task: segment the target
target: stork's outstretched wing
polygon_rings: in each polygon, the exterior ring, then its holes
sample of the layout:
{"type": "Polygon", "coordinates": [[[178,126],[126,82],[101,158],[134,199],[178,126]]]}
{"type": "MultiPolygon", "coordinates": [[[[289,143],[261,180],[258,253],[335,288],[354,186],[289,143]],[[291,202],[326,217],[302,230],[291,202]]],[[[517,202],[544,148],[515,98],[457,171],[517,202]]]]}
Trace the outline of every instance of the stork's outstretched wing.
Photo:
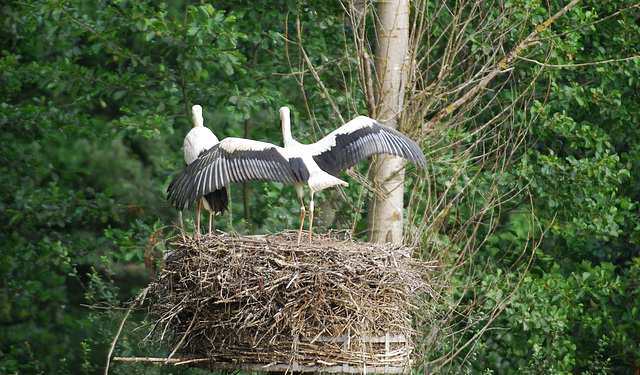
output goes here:
{"type": "Polygon", "coordinates": [[[297,158],[286,158],[282,153],[284,149],[269,143],[237,138],[226,138],[202,154],[175,177],[168,187],[167,196],[170,203],[179,209],[189,208],[199,199],[209,193],[235,183],[240,183],[257,180],[291,183],[307,182],[309,175],[303,163],[299,163],[297,158]]]}
{"type": "Polygon", "coordinates": [[[426,168],[426,160],[420,147],[412,140],[398,131],[365,116],[359,116],[329,134],[319,141],[312,145],[315,151],[314,160],[323,170],[330,174],[335,175],[354,166],[364,159],[377,154],[388,154],[402,157],[416,164],[422,168],[426,168]]]}

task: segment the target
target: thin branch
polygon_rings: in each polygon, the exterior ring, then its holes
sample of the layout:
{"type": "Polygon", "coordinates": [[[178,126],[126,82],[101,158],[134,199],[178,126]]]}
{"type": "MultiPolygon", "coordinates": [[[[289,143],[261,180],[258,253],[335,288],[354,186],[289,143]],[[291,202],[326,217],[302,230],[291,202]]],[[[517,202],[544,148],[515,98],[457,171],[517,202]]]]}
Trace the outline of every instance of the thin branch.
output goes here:
{"type": "Polygon", "coordinates": [[[183,336],[179,342],[175,347],[168,357],[168,359],[172,358],[175,354],[184,341],[188,334],[189,334],[194,323],[199,311],[199,308],[197,308],[189,325],[183,336]]]}
{"type": "Polygon", "coordinates": [[[339,119],[342,124],[346,123],[345,122],[338,108],[333,101],[331,96],[319,76],[302,45],[302,40],[300,22],[299,16],[296,21],[298,36],[298,43],[300,51],[314,78],[321,89],[325,97],[329,102],[332,108],[334,113],[339,119]]]}
{"type": "Polygon", "coordinates": [[[570,64],[553,64],[543,63],[533,59],[529,59],[524,57],[519,56],[516,58],[529,62],[531,62],[544,67],[559,68],[567,68],[587,66],[591,66],[603,64],[620,62],[627,61],[635,59],[640,58],[640,54],[635,56],[627,57],[626,58],[603,60],[605,61],[599,61],[586,63],[570,64]]]}
{"type": "Polygon", "coordinates": [[[595,25],[605,21],[627,11],[633,8],[640,8],[640,3],[628,7],[620,10],[605,17],[594,21],[588,24],[583,25],[577,28],[558,34],[536,40],[535,42],[539,42],[552,39],[555,39],[575,32],[595,25]]]}
{"type": "Polygon", "coordinates": [[[111,344],[110,349],[108,353],[107,360],[105,368],[105,375],[108,375],[110,365],[111,357],[115,348],[118,339],[123,329],[125,323],[133,308],[138,304],[144,301],[144,300],[149,290],[149,286],[140,292],[133,303],[131,305],[121,322],[121,323],[115,337],[111,344]]]}
{"type": "Polygon", "coordinates": [[[362,56],[363,60],[362,62],[364,70],[365,87],[367,107],[368,112],[370,118],[376,118],[376,108],[374,92],[373,83],[373,76],[371,70],[371,65],[368,53],[364,50],[362,56]]]}
{"type": "MultiPolygon", "coordinates": [[[[467,347],[471,344],[476,345],[479,338],[484,334],[487,329],[504,310],[509,304],[509,302],[513,297],[519,288],[527,274],[526,271],[530,269],[535,256],[535,251],[539,246],[547,231],[552,227],[555,217],[548,225],[539,237],[538,243],[534,242],[531,248],[531,253],[524,272],[523,272],[511,293],[500,302],[497,310],[493,311],[487,324],[481,329],[470,339],[464,344],[444,362],[442,363],[441,367],[446,366],[455,358],[467,347]]],[[[531,208],[533,211],[533,200],[530,195],[531,208]]]]}
{"type": "Polygon", "coordinates": [[[581,0],[573,0],[566,6],[540,25],[532,32],[502,60],[494,66],[493,70],[485,77],[477,85],[456,101],[442,110],[423,125],[423,131],[430,129],[434,124],[439,122],[445,117],[473,98],[491,82],[497,75],[505,70],[508,66],[512,64],[519,55],[528,47],[533,44],[532,42],[540,33],[546,29],[557,19],[568,11],[572,7],[576,5],[581,0]]]}
{"type": "Polygon", "coordinates": [[[129,362],[146,362],[166,364],[177,364],[185,360],[178,358],[172,358],[150,357],[114,357],[113,359],[114,361],[129,362]]]}

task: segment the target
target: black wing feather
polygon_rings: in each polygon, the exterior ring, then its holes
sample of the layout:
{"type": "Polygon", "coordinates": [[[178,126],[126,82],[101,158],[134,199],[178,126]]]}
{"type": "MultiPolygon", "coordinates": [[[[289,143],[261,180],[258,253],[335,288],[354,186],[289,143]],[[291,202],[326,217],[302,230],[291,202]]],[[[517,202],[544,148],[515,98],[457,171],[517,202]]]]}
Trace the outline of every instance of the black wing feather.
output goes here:
{"type": "Polygon", "coordinates": [[[281,154],[275,146],[259,149],[248,148],[240,150],[226,150],[224,141],[204,152],[193,162],[187,166],[173,179],[167,190],[167,198],[172,205],[179,209],[190,208],[193,204],[204,196],[222,189],[231,184],[259,180],[287,183],[306,182],[300,180],[287,159],[281,154]]]}
{"type": "Polygon", "coordinates": [[[426,160],[419,146],[412,140],[398,131],[375,121],[371,120],[373,125],[359,128],[352,132],[340,133],[340,129],[328,136],[335,136],[335,145],[313,157],[315,161],[322,170],[335,176],[340,172],[349,169],[363,160],[377,154],[388,154],[402,157],[417,164],[422,168],[426,168],[426,160]]]}

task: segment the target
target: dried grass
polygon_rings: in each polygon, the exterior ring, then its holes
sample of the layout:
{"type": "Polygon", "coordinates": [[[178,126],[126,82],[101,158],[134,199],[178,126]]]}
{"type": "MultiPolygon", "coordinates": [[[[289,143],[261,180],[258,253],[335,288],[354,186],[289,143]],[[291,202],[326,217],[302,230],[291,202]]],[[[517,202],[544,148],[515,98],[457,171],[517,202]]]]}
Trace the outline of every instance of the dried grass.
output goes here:
{"type": "Polygon", "coordinates": [[[360,243],[335,235],[314,235],[314,246],[296,246],[297,232],[289,231],[273,235],[245,237],[227,234],[198,238],[179,235],[173,239],[173,249],[166,257],[164,271],[151,286],[152,302],[148,310],[154,328],[148,339],[156,343],[168,345],[172,353],[201,366],[217,363],[258,364],[266,371],[277,364],[294,365],[298,368],[313,366],[326,369],[331,366],[383,367],[406,370],[413,347],[410,308],[425,284],[415,269],[410,248],[391,244],[379,245],[360,243]]]}

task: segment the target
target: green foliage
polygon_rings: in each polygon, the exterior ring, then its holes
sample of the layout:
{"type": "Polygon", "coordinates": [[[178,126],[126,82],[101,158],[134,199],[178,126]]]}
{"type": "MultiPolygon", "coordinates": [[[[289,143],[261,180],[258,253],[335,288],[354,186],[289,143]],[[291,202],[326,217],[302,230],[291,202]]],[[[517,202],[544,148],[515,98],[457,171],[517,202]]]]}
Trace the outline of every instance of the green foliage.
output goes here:
{"type": "MultiPolygon", "coordinates": [[[[639,236],[638,143],[638,133],[640,106],[635,79],[640,73],[639,59],[606,64],[593,64],[594,62],[640,55],[640,13],[631,2],[611,4],[589,2],[573,9],[567,15],[553,24],[550,35],[567,32],[566,36],[534,51],[528,58],[542,61],[549,55],[552,66],[545,69],[532,96],[532,105],[517,115],[520,121],[529,126],[532,146],[518,157],[511,176],[506,176],[505,187],[522,186],[530,191],[533,214],[548,231],[536,252],[534,266],[490,331],[484,335],[472,357],[473,373],[489,368],[498,373],[589,373],[610,373],[633,374],[640,365],[638,314],[640,301],[637,289],[639,236]],[[606,17],[630,6],[620,17],[606,17]]],[[[499,250],[509,249],[517,255],[523,244],[504,236],[513,226],[499,227],[480,253],[497,264],[510,259],[499,250]]],[[[541,68],[521,62],[515,65],[521,78],[535,74],[541,68]]],[[[497,292],[494,288],[509,290],[509,284],[496,283],[484,292],[489,296],[497,292]]],[[[528,202],[509,208],[509,203],[501,208],[507,211],[526,209],[528,202]]],[[[564,4],[551,2],[549,9],[560,9],[564,4]]],[[[511,214],[508,224],[515,223],[511,214]]],[[[492,280],[488,274],[482,280],[492,280]]]]}
{"type": "MultiPolygon", "coordinates": [[[[338,2],[300,3],[280,1],[188,3],[41,0],[6,4],[0,11],[0,182],[0,276],[0,373],[102,372],[107,352],[126,310],[160,265],[166,239],[176,232],[177,213],[164,200],[166,185],[183,165],[181,141],[191,126],[189,107],[202,104],[206,124],[221,138],[236,136],[281,143],[276,109],[284,104],[292,107],[297,138],[310,142],[339,126],[326,97],[327,93],[348,118],[365,112],[351,25],[338,2]],[[320,90],[302,57],[303,47],[328,91],[320,90]]],[[[639,59],[596,65],[577,65],[640,54],[640,16],[632,1],[608,2],[584,1],[543,32],[526,57],[554,64],[545,68],[520,59],[507,79],[494,81],[477,105],[452,121],[461,121],[426,146],[432,161],[426,182],[409,173],[407,208],[410,235],[450,265],[463,264],[451,279],[455,288],[442,296],[444,302],[424,314],[445,316],[456,324],[478,322],[467,332],[452,332],[434,355],[446,355],[465,338],[477,338],[451,366],[468,373],[633,373],[640,365],[638,273],[640,268],[639,184],[640,139],[639,59]],[[514,131],[528,131],[527,143],[509,153],[483,154],[514,131]],[[532,271],[520,282],[517,267],[545,228],[550,228],[535,254],[532,271]],[[426,239],[420,236],[426,217],[440,225],[426,239]],[[451,318],[449,306],[464,306],[468,315],[451,318]],[[504,111],[513,127],[490,123],[504,111]],[[531,80],[536,80],[529,100],[518,99],[531,80]],[[516,187],[530,192],[531,200],[511,195],[516,187]],[[477,236],[462,246],[454,233],[477,236]],[[442,196],[451,205],[430,212],[442,196]],[[475,336],[490,319],[494,328],[475,336]],[[459,292],[470,283],[477,286],[472,293],[459,292]],[[466,245],[481,248],[471,258],[466,245]],[[530,213],[540,225],[531,230],[530,213]],[[492,167],[501,163],[510,166],[505,171],[492,167]],[[469,190],[464,201],[457,195],[469,190]]],[[[449,75],[451,87],[468,81],[467,62],[482,63],[498,47],[507,50],[564,4],[560,2],[506,1],[463,26],[470,59],[449,75]]],[[[254,183],[230,191],[232,212],[215,223],[218,230],[259,233],[297,227],[299,209],[293,188],[279,184],[254,183]],[[251,214],[243,216],[245,201],[251,214]]],[[[369,190],[354,182],[326,210],[334,210],[340,225],[364,233],[369,190]]],[[[138,347],[145,330],[133,331],[145,318],[135,309],[126,321],[115,355],[163,355],[165,348],[138,347]]],[[[434,21],[429,35],[444,44],[418,52],[419,57],[437,62],[449,40],[454,13],[443,12],[434,21]]],[[[132,364],[112,364],[112,373],[175,371],[132,364]]],[[[327,193],[318,195],[318,204],[334,199],[327,193]]],[[[185,214],[188,230],[193,227],[193,212],[185,214]]],[[[427,3],[429,13],[441,8],[441,3],[427,3]]],[[[429,80],[439,74],[435,64],[429,80]]]]}
{"type": "MultiPolygon", "coordinates": [[[[531,130],[538,140],[528,159],[524,169],[535,196],[548,207],[541,205],[540,216],[550,223],[552,216],[557,215],[553,229],[560,237],[585,242],[579,245],[571,243],[563,251],[562,257],[573,256],[578,263],[580,259],[607,260],[628,260],[630,254],[615,243],[638,244],[640,231],[636,220],[638,209],[637,168],[633,168],[638,154],[636,143],[640,104],[637,98],[637,86],[633,83],[640,69],[640,65],[637,59],[618,63],[559,69],[549,69],[546,74],[553,84],[545,102],[540,102],[530,110],[541,119],[531,130]],[[612,243],[617,250],[600,249],[594,252],[587,244],[602,241],[612,243]],[[581,253],[580,248],[588,250],[581,253]]],[[[639,16],[637,9],[618,17],[605,19],[596,26],[587,27],[575,33],[555,50],[553,64],[579,64],[638,55],[639,16]]],[[[612,9],[610,4],[589,3],[586,7],[572,9],[570,22],[590,23],[633,3],[623,2],[612,9]]],[[[571,30],[574,24],[561,24],[558,31],[571,30]]]]}
{"type": "Polygon", "coordinates": [[[637,319],[640,306],[640,298],[632,280],[638,275],[619,270],[609,262],[595,266],[585,261],[576,269],[568,271],[553,261],[540,262],[551,267],[545,270],[538,266],[525,279],[503,315],[504,329],[487,340],[479,355],[484,366],[490,366],[499,373],[599,373],[606,370],[625,374],[629,369],[625,358],[637,358],[640,327],[637,319]]]}
{"type": "MultiPolygon", "coordinates": [[[[320,74],[338,99],[345,94],[335,86],[343,81],[338,62],[320,61],[320,51],[340,56],[345,34],[332,31],[331,26],[343,27],[342,18],[326,17],[338,3],[302,9],[287,2],[228,3],[183,5],[178,3],[44,0],[28,3],[20,2],[4,5],[0,13],[3,39],[0,43],[0,173],[3,182],[0,191],[0,241],[4,253],[0,263],[0,321],[5,329],[0,340],[0,373],[98,372],[105,364],[107,351],[128,300],[134,298],[160,264],[165,242],[176,230],[171,226],[178,214],[163,200],[165,187],[182,165],[182,139],[191,126],[190,105],[198,103],[205,108],[205,121],[219,137],[242,136],[281,143],[276,109],[283,104],[303,109],[295,74],[306,71],[299,57],[288,53],[296,36],[287,33],[295,29],[292,16],[299,13],[306,34],[314,61],[325,65],[320,74]]],[[[292,227],[291,211],[297,210],[296,194],[289,187],[257,183],[248,186],[249,223],[257,233],[292,227]]],[[[241,189],[231,190],[233,214],[216,223],[217,229],[244,231],[241,189]]],[[[117,353],[146,355],[134,345],[145,335],[141,332],[127,335],[118,345],[117,353]]],[[[123,332],[131,332],[143,319],[134,312],[123,332]]],[[[320,97],[313,85],[306,85],[307,95],[314,100],[320,97]]],[[[312,113],[329,113],[320,99],[312,113]]],[[[129,372],[136,366],[119,364],[114,371],[129,372]]],[[[319,116],[320,124],[328,123],[325,117],[319,116]]]]}
{"type": "MultiPolygon", "coordinates": [[[[416,199],[422,207],[413,206],[412,229],[416,234],[424,216],[435,233],[422,236],[429,260],[445,265],[435,280],[450,282],[454,291],[440,290],[434,310],[425,313],[439,323],[425,329],[429,337],[442,338],[431,346],[424,372],[445,362],[439,370],[457,373],[634,373],[640,366],[636,318],[638,309],[637,270],[639,243],[638,132],[640,108],[637,79],[640,74],[640,12],[635,1],[607,2],[583,1],[543,30],[534,43],[519,52],[521,58],[494,78],[477,101],[427,131],[438,135],[426,147],[430,158],[428,194],[416,199]],[[527,278],[520,280],[529,256],[533,255],[527,278]],[[449,362],[448,356],[461,346],[460,354],[449,362]]],[[[480,68],[494,52],[498,61],[567,2],[507,1],[492,4],[496,7],[475,11],[475,3],[452,2],[455,11],[434,19],[420,50],[432,71],[423,74],[429,82],[424,94],[433,96],[426,110],[420,108],[417,122],[424,121],[424,113],[438,112],[464,94],[439,96],[436,76],[447,73],[442,91],[482,75],[480,68]],[[445,60],[453,42],[463,44],[457,59],[445,60]],[[467,23],[455,24],[456,16],[467,23]]],[[[428,4],[429,15],[438,15],[438,3],[428,4]]]]}

